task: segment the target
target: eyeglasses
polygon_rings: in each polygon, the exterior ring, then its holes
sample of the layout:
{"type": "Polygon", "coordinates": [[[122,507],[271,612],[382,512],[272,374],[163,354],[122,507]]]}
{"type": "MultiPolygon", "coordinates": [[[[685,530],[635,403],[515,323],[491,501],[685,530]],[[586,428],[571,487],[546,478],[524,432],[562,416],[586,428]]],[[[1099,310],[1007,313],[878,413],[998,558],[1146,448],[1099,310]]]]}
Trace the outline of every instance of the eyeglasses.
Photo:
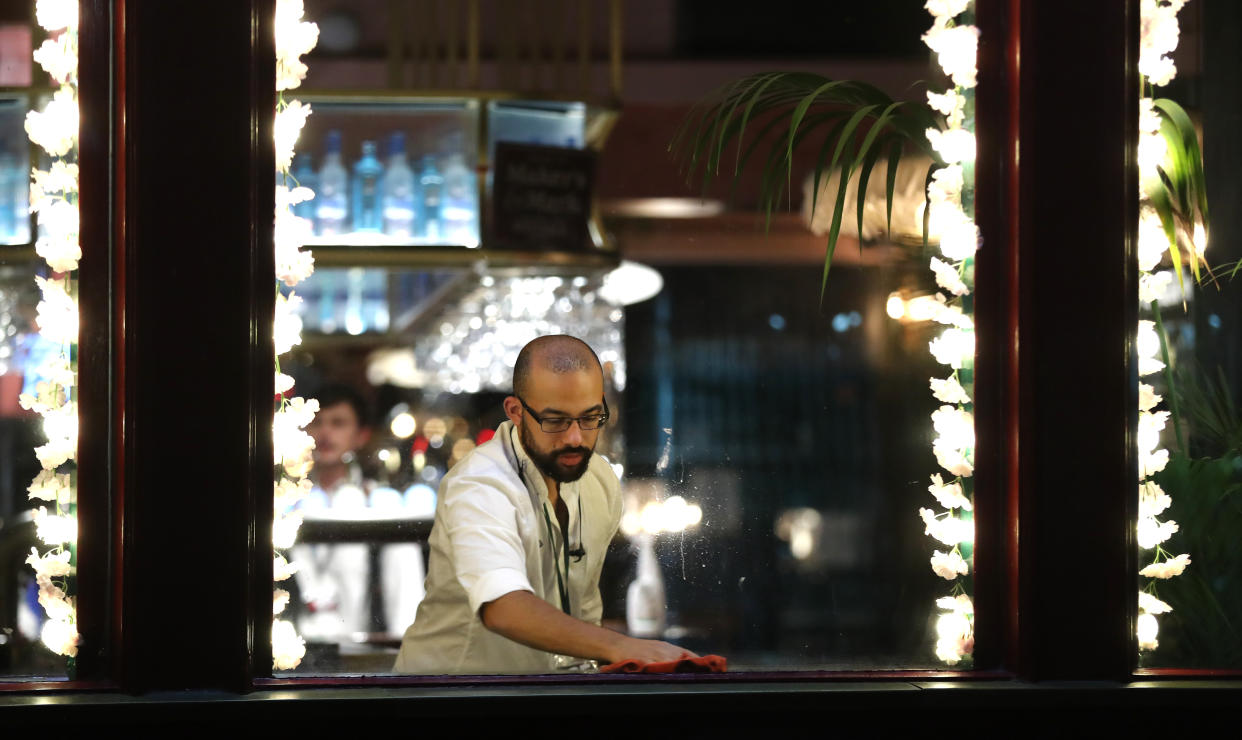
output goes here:
{"type": "Polygon", "coordinates": [[[607,405],[606,399],[603,400],[604,412],[600,414],[591,414],[576,418],[562,417],[541,417],[520,397],[515,395],[525,410],[539,425],[541,430],[546,433],[560,433],[568,430],[573,422],[577,421],[579,428],[583,431],[590,431],[598,429],[606,424],[610,416],[607,405]]]}

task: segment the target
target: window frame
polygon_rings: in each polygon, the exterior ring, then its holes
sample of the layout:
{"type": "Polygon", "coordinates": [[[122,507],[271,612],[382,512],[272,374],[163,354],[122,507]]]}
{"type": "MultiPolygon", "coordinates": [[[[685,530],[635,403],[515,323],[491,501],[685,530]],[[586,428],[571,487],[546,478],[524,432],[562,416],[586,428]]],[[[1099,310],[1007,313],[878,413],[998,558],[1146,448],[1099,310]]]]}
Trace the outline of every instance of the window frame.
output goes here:
{"type": "Polygon", "coordinates": [[[565,684],[580,706],[615,706],[591,691],[646,683],[652,708],[669,689],[706,706],[729,707],[730,696],[781,697],[790,706],[860,682],[874,707],[902,703],[899,685],[959,686],[962,705],[990,696],[989,682],[1103,680],[1122,685],[1144,676],[1237,678],[1239,671],[1138,671],[1134,630],[1138,566],[1133,534],[1137,469],[1134,452],[1137,186],[1136,182],[1138,1],[978,0],[979,50],[977,220],[987,240],[977,261],[977,520],[976,670],[963,671],[795,672],[676,676],[271,678],[269,673],[271,564],[272,262],[274,0],[192,5],[117,0],[81,0],[81,69],[82,190],[109,196],[82,200],[81,440],[81,556],[80,627],[85,643],[76,681],[0,684],[0,692],[43,690],[54,700],[66,690],[217,690],[273,698],[310,687],[335,686],[369,707],[376,686],[401,686],[446,713],[473,712],[480,703],[455,704],[452,697],[501,697],[511,688],[565,684]],[[179,152],[183,169],[198,163],[193,192],[206,194],[214,215],[202,229],[181,233],[176,191],[167,186],[168,161],[179,152]],[[185,306],[186,284],[235,287],[243,299],[185,306]],[[1075,576],[1063,578],[1049,559],[1072,542],[1075,576]],[[1082,162],[1072,184],[1095,198],[1068,199],[1064,161],[1082,162]],[[169,409],[178,398],[197,414],[193,422],[169,419],[169,409]],[[195,337],[195,343],[177,343],[176,374],[169,372],[169,336],[195,337]],[[176,607],[152,584],[181,582],[176,607]],[[208,38],[200,58],[185,55],[186,42],[208,38]],[[186,447],[212,451],[208,460],[185,460],[186,447]],[[1067,125],[1063,110],[1077,110],[1076,125],[1067,125]],[[177,575],[178,562],[200,569],[177,575]]]}

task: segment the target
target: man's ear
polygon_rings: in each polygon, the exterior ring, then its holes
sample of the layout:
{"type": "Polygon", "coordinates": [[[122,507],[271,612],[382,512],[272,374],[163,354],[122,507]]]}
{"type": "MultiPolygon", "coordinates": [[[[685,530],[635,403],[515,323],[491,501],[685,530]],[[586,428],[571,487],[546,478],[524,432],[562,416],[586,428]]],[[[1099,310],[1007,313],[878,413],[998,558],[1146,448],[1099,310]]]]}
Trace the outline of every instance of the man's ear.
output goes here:
{"type": "Polygon", "coordinates": [[[359,427],[357,435],[357,443],[356,448],[360,449],[366,446],[370,441],[372,434],[372,430],[370,426],[359,427]]]}
{"type": "Polygon", "coordinates": [[[505,398],[503,402],[503,407],[507,417],[515,425],[520,425],[523,412],[523,407],[517,397],[512,395],[505,398]]]}

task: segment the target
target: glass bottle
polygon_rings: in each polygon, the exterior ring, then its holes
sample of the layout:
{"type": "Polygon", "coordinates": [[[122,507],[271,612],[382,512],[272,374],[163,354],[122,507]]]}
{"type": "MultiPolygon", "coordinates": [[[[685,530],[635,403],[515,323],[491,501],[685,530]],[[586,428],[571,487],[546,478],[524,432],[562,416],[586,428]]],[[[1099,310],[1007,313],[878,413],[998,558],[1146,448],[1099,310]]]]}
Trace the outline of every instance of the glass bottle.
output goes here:
{"type": "Polygon", "coordinates": [[[315,198],[312,202],[315,206],[316,233],[325,236],[339,235],[346,231],[346,223],[349,212],[347,174],[341,160],[341,133],[337,129],[328,132],[325,144],[324,160],[318,176],[318,190],[315,198]]]}
{"type": "Polygon", "coordinates": [[[416,186],[414,174],[407,162],[404,133],[396,132],[391,135],[387,170],[382,180],[383,204],[383,232],[387,235],[400,238],[409,238],[415,235],[415,222],[416,186]]]}
{"type": "Polygon", "coordinates": [[[444,179],[435,165],[435,159],[433,155],[425,155],[423,161],[419,181],[423,205],[422,233],[429,243],[438,243],[442,241],[441,228],[441,195],[444,179]]]}
{"type": "Polygon", "coordinates": [[[381,207],[383,166],[376,156],[376,145],[374,141],[364,141],[362,145],[362,157],[354,166],[352,187],[353,197],[353,227],[355,232],[379,233],[382,228],[381,207]]]}

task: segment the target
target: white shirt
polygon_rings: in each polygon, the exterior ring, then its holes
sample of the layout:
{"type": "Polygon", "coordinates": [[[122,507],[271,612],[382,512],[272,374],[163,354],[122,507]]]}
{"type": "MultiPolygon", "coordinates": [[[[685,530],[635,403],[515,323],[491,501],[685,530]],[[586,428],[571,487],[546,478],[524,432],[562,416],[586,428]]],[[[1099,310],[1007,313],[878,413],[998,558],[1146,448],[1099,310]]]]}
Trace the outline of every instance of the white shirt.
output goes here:
{"type": "MultiPolygon", "coordinates": [[[[556,655],[524,646],[487,629],[479,617],[480,607],[512,591],[530,591],[558,609],[562,608],[556,569],[564,576],[563,539],[541,475],[520,444],[517,430],[508,420],[500,425],[493,439],[475,449],[451,469],[441,482],[432,532],[426,593],[413,624],[406,630],[394,670],[401,673],[431,674],[550,673],[558,668],[556,655]]],[[[606,459],[594,454],[581,480],[558,485],[569,514],[569,544],[572,553],[581,545],[586,554],[579,559],[570,556],[567,588],[572,616],[598,625],[602,613],[599,580],[608,545],[618,529],[622,508],[619,482],[606,459]]]]}

